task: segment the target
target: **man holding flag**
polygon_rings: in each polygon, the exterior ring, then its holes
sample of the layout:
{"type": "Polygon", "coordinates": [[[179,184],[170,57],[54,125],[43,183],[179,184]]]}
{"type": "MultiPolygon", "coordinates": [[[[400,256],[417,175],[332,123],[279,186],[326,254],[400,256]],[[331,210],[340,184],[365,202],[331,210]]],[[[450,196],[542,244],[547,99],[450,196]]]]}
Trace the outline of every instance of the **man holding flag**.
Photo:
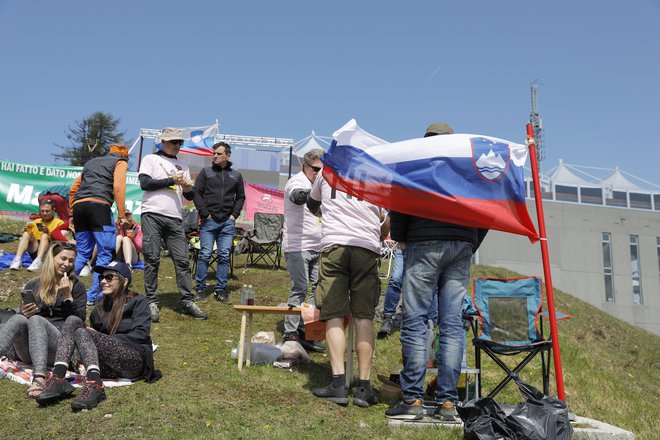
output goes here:
{"type": "MultiPolygon", "coordinates": [[[[447,422],[458,421],[455,404],[458,399],[456,387],[460,373],[462,355],[464,348],[464,329],[462,323],[462,303],[469,282],[471,257],[485,237],[487,230],[393,212],[391,216],[391,236],[405,250],[404,277],[402,286],[403,308],[401,335],[403,366],[400,376],[403,399],[393,407],[386,411],[386,417],[396,419],[420,420],[423,416],[422,406],[425,392],[423,388],[426,370],[426,348],[425,343],[426,325],[435,297],[436,285],[438,290],[438,319],[440,339],[438,366],[438,379],[435,392],[438,406],[435,412],[435,417],[447,422]]],[[[434,123],[427,128],[425,137],[452,134],[454,129],[444,123],[434,123]]]]}

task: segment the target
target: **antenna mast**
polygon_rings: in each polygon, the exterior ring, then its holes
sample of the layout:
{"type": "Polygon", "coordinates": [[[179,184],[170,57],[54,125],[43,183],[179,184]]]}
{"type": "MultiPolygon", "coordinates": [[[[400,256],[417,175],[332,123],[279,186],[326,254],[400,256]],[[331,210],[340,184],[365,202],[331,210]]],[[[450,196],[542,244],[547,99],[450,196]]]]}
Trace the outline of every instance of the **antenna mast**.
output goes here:
{"type": "Polygon", "coordinates": [[[537,102],[538,85],[540,85],[537,79],[530,84],[531,88],[531,107],[530,122],[533,128],[536,145],[536,152],[538,165],[540,170],[541,163],[545,158],[545,145],[543,133],[544,133],[542,122],[538,111],[537,102]]]}

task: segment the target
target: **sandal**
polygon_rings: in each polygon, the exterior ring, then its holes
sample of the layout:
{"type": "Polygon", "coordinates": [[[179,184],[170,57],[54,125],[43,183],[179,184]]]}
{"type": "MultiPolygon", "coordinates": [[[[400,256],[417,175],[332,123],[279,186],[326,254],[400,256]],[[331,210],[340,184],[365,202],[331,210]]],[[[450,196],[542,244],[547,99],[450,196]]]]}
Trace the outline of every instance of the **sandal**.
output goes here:
{"type": "Polygon", "coordinates": [[[42,376],[35,376],[30,386],[27,391],[27,396],[31,398],[35,398],[39,396],[43,390],[46,378],[42,376]]]}

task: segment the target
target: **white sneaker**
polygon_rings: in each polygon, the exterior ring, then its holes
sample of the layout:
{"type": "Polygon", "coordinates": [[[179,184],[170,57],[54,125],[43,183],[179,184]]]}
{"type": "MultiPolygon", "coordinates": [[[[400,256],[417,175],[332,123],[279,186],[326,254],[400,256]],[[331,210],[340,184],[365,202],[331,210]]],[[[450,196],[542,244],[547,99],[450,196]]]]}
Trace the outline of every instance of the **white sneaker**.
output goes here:
{"type": "Polygon", "coordinates": [[[12,262],[9,268],[11,270],[19,271],[22,266],[22,260],[17,257],[15,257],[12,262]]]}
{"type": "Polygon", "coordinates": [[[92,273],[92,267],[88,264],[86,264],[81,271],[79,276],[83,277],[87,277],[91,275],[92,273]]]}
{"type": "Polygon", "coordinates": [[[41,269],[43,265],[43,262],[38,258],[36,259],[35,259],[27,269],[28,271],[33,272],[39,272],[41,269]]]}

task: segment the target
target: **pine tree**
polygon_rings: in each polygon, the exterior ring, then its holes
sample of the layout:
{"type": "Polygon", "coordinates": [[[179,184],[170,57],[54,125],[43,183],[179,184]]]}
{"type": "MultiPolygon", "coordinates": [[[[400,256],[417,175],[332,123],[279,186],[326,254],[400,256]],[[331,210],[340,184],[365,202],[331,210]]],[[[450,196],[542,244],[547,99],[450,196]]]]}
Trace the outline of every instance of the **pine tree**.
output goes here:
{"type": "Polygon", "coordinates": [[[91,158],[107,155],[110,145],[124,142],[123,141],[124,132],[117,132],[120,119],[114,118],[111,114],[99,112],[95,112],[87,118],[76,122],[68,127],[66,131],[66,137],[69,141],[69,146],[54,144],[63,151],[60,153],[55,153],[56,160],[67,163],[73,166],[82,166],[91,158]]]}

